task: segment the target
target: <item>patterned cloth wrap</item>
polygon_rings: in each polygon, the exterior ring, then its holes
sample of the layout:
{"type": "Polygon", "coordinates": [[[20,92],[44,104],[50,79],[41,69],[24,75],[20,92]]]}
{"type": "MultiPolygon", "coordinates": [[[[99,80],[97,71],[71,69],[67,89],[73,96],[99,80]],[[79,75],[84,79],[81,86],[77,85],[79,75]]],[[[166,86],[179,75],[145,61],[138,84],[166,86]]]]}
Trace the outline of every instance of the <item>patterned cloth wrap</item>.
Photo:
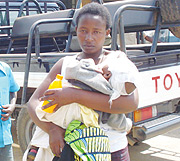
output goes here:
{"type": "Polygon", "coordinates": [[[86,127],[82,122],[75,120],[73,120],[69,125],[65,133],[65,138],[66,143],[68,143],[75,153],[75,160],[92,161],[111,161],[111,157],[109,141],[108,137],[104,132],[102,129],[95,127],[86,127]]]}

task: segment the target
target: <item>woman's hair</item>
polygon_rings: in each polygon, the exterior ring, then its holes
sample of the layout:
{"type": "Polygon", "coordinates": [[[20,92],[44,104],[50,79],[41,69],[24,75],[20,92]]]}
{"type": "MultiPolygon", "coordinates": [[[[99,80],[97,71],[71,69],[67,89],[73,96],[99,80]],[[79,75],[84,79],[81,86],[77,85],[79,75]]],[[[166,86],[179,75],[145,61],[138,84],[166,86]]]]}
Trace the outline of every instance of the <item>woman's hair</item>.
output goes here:
{"type": "Polygon", "coordinates": [[[111,26],[111,17],[109,12],[106,7],[105,7],[101,4],[95,3],[97,2],[91,2],[93,3],[89,3],[82,7],[80,10],[76,19],[76,25],[78,26],[79,19],[84,15],[86,14],[97,15],[101,17],[102,17],[103,21],[104,19],[106,23],[106,29],[109,29],[111,26]]]}

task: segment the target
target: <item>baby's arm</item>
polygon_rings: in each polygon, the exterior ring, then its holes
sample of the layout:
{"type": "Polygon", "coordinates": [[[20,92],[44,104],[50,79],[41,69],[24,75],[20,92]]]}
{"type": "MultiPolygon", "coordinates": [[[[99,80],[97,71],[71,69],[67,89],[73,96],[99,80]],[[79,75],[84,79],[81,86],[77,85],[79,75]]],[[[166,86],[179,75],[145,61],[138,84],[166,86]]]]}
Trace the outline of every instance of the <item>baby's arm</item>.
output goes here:
{"type": "Polygon", "coordinates": [[[135,83],[127,82],[125,84],[125,89],[127,94],[129,94],[133,92],[136,88],[137,87],[133,84],[135,83]]]}

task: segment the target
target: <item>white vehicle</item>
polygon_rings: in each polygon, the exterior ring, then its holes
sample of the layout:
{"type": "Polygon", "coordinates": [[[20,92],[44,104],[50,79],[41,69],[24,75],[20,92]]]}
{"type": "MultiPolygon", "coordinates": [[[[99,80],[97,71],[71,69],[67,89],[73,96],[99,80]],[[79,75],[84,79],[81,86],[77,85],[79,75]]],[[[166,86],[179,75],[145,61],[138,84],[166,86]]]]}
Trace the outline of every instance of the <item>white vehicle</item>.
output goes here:
{"type": "MultiPolygon", "coordinates": [[[[180,50],[180,43],[157,43],[160,28],[170,28],[173,33],[178,37],[180,37],[177,31],[180,30],[180,1],[178,0],[171,1],[165,0],[126,0],[122,1],[103,3],[108,9],[112,15],[113,23],[112,22],[111,48],[105,47],[110,50],[123,50],[139,69],[142,83],[139,88],[139,94],[140,100],[138,110],[128,114],[127,117],[131,118],[133,122],[133,127],[131,131],[128,135],[130,145],[133,145],[142,141],[175,129],[180,127],[180,50]],[[152,44],[125,45],[124,33],[136,32],[139,33],[147,30],[155,30],[155,36],[152,44]],[[117,44],[117,38],[119,35],[120,45],[117,44]],[[169,11],[167,16],[166,13],[167,9],[169,11]]],[[[34,124],[30,118],[25,107],[27,101],[36,88],[40,83],[54,63],[63,56],[75,54],[78,51],[72,51],[71,47],[71,38],[75,35],[74,24],[78,9],[69,9],[45,14],[48,19],[44,19],[44,14],[23,17],[16,19],[13,28],[14,30],[20,26],[22,27],[19,33],[12,33],[14,40],[17,38],[13,35],[28,37],[27,54],[1,54],[0,59],[10,64],[12,67],[15,76],[22,88],[22,89],[18,94],[18,101],[17,108],[15,112],[18,115],[17,120],[17,129],[19,141],[22,151],[24,151],[32,136],[34,128],[34,124]],[[64,47],[65,52],[58,53],[54,52],[41,53],[39,50],[39,36],[44,36],[53,38],[58,32],[58,36],[68,40],[64,47]],[[36,32],[35,37],[36,43],[35,47],[36,49],[34,54],[31,53],[34,32],[36,32]],[[54,25],[54,28],[49,31],[45,24],[54,25]],[[25,24],[25,27],[21,26],[25,22],[30,22],[25,24]],[[16,66],[17,63],[20,67],[16,66]]]]}

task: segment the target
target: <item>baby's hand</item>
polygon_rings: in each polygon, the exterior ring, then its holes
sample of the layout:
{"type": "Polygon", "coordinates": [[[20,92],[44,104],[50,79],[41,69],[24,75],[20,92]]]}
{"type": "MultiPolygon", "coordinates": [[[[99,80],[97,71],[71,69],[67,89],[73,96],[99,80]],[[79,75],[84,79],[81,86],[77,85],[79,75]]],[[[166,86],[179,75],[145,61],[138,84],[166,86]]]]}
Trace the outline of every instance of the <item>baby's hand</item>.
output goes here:
{"type": "Polygon", "coordinates": [[[136,88],[136,87],[133,83],[127,82],[125,84],[126,93],[129,94],[133,92],[136,88]]]}

